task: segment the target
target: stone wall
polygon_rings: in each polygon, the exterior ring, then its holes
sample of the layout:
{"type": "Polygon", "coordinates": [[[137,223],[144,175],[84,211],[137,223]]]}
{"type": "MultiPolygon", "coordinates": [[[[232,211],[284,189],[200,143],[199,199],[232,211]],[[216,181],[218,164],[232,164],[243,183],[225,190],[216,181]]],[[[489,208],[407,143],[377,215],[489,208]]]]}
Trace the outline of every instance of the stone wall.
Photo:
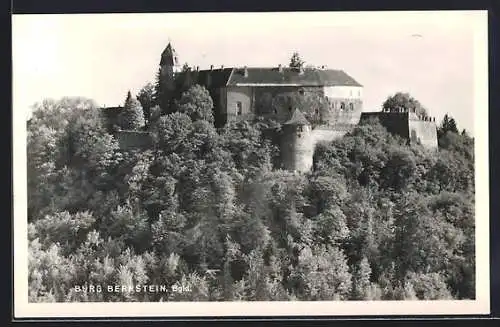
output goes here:
{"type": "Polygon", "coordinates": [[[363,107],[362,99],[333,98],[335,99],[329,99],[329,108],[322,113],[322,119],[325,123],[325,124],[333,126],[338,125],[355,125],[359,123],[363,107]]]}
{"type": "Polygon", "coordinates": [[[300,109],[304,114],[309,115],[315,110],[300,103],[302,99],[315,96],[323,96],[323,91],[322,87],[281,86],[266,86],[264,87],[253,87],[253,111],[257,115],[274,119],[279,122],[284,122],[289,119],[295,107],[302,107],[300,109]],[[311,110],[311,112],[307,112],[307,108],[311,110]]]}
{"type": "Polygon", "coordinates": [[[226,89],[227,99],[226,97],[227,118],[227,122],[232,121],[244,119],[249,119],[253,114],[253,92],[251,87],[229,87],[226,89]],[[241,105],[241,114],[238,114],[238,103],[242,104],[241,105]]]}
{"type": "Polygon", "coordinates": [[[368,113],[362,113],[361,120],[367,120],[373,118],[377,118],[382,125],[387,129],[387,131],[394,135],[398,135],[403,138],[409,140],[409,142],[421,144],[429,148],[437,148],[438,144],[437,139],[437,128],[436,123],[429,118],[419,118],[414,113],[402,112],[370,112],[368,113]]]}
{"type": "Polygon", "coordinates": [[[282,140],[280,147],[281,153],[281,160],[283,168],[290,170],[294,170],[302,172],[307,172],[312,168],[314,152],[317,144],[321,142],[330,142],[344,136],[347,130],[336,130],[330,127],[322,126],[311,129],[310,126],[303,126],[303,132],[300,131],[300,126],[290,126],[286,125],[283,129],[282,140]]]}
{"type": "Polygon", "coordinates": [[[308,171],[312,165],[313,154],[314,150],[313,139],[311,136],[311,126],[307,125],[302,126],[292,125],[284,125],[282,131],[280,149],[282,168],[293,171],[308,171]]]}
{"type": "Polygon", "coordinates": [[[405,112],[364,112],[361,116],[361,121],[372,119],[378,119],[381,125],[385,127],[390,134],[398,135],[403,138],[409,139],[409,127],[408,129],[409,114],[405,112]]]}
{"type": "Polygon", "coordinates": [[[428,148],[438,148],[437,133],[437,127],[434,121],[427,121],[420,119],[409,119],[409,126],[410,142],[420,144],[428,148]]]}

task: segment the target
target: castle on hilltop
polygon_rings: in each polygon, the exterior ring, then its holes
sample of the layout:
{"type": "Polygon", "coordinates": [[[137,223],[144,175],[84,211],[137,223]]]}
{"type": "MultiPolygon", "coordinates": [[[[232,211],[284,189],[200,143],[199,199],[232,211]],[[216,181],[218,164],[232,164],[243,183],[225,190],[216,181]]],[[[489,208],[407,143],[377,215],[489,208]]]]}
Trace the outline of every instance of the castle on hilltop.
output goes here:
{"type": "MultiPolygon", "coordinates": [[[[275,120],[282,125],[279,140],[282,168],[298,171],[307,171],[312,167],[315,145],[322,141],[331,141],[341,137],[356,126],[361,120],[377,117],[389,132],[397,134],[413,142],[417,142],[429,147],[437,147],[437,136],[435,120],[425,117],[418,117],[415,112],[408,112],[400,109],[380,112],[363,113],[363,86],[342,70],[330,69],[323,67],[314,68],[304,67],[278,67],[224,67],[201,70],[197,67],[184,71],[193,83],[204,86],[209,92],[214,104],[215,126],[220,127],[230,122],[242,120],[251,120],[258,116],[275,120]]],[[[166,89],[174,91],[175,86],[175,76],[181,72],[177,55],[170,42],[160,56],[160,75],[166,89]]],[[[123,130],[118,137],[122,146],[135,147],[142,143],[134,139],[134,134],[123,130]]],[[[119,112],[119,108],[104,108],[109,119],[113,120],[113,112],[119,112]]]]}

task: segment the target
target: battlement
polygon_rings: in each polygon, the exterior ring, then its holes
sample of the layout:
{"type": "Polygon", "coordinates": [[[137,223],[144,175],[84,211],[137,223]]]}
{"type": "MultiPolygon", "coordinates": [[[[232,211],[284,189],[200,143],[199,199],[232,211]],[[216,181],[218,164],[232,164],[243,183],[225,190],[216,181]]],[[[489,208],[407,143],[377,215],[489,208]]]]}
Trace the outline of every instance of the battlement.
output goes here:
{"type": "Polygon", "coordinates": [[[437,148],[437,126],[434,117],[422,115],[418,115],[414,112],[398,108],[398,109],[379,111],[381,112],[363,112],[359,121],[366,121],[372,119],[377,119],[383,127],[384,126],[390,134],[398,135],[412,143],[421,144],[429,148],[437,148]]]}

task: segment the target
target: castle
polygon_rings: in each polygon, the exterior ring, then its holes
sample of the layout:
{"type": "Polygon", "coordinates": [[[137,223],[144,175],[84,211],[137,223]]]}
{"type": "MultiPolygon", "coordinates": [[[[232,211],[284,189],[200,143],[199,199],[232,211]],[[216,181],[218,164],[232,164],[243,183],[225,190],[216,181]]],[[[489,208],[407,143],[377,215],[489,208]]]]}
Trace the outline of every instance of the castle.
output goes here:
{"type": "MultiPolygon", "coordinates": [[[[416,113],[399,109],[380,112],[363,112],[363,86],[342,70],[301,67],[278,67],[235,67],[201,70],[197,67],[183,72],[189,76],[191,82],[204,86],[208,91],[214,103],[215,126],[220,127],[232,121],[250,120],[257,116],[272,119],[282,124],[279,139],[282,168],[294,171],[307,171],[312,167],[314,148],[318,142],[334,140],[343,136],[362,120],[377,117],[389,132],[397,134],[413,142],[417,142],[429,147],[437,147],[437,136],[435,120],[425,117],[418,117],[416,113]]],[[[160,56],[160,74],[167,90],[175,90],[175,76],[181,72],[177,55],[170,42],[160,56]]],[[[118,136],[121,146],[135,147],[148,143],[144,133],[121,131],[118,136]]],[[[108,118],[112,120],[120,108],[104,108],[108,118]]]]}

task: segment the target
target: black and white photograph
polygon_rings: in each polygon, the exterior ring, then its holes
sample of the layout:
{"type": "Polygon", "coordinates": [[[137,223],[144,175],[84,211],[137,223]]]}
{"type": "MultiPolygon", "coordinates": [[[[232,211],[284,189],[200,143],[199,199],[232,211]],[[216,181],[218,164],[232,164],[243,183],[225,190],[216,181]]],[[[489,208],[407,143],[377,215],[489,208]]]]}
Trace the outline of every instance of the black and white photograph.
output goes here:
{"type": "Polygon", "coordinates": [[[15,312],[21,316],[94,316],[287,315],[470,314],[489,313],[488,104],[487,15],[484,11],[433,11],[425,12],[314,12],[93,14],[13,15],[14,220],[15,312]]]}

